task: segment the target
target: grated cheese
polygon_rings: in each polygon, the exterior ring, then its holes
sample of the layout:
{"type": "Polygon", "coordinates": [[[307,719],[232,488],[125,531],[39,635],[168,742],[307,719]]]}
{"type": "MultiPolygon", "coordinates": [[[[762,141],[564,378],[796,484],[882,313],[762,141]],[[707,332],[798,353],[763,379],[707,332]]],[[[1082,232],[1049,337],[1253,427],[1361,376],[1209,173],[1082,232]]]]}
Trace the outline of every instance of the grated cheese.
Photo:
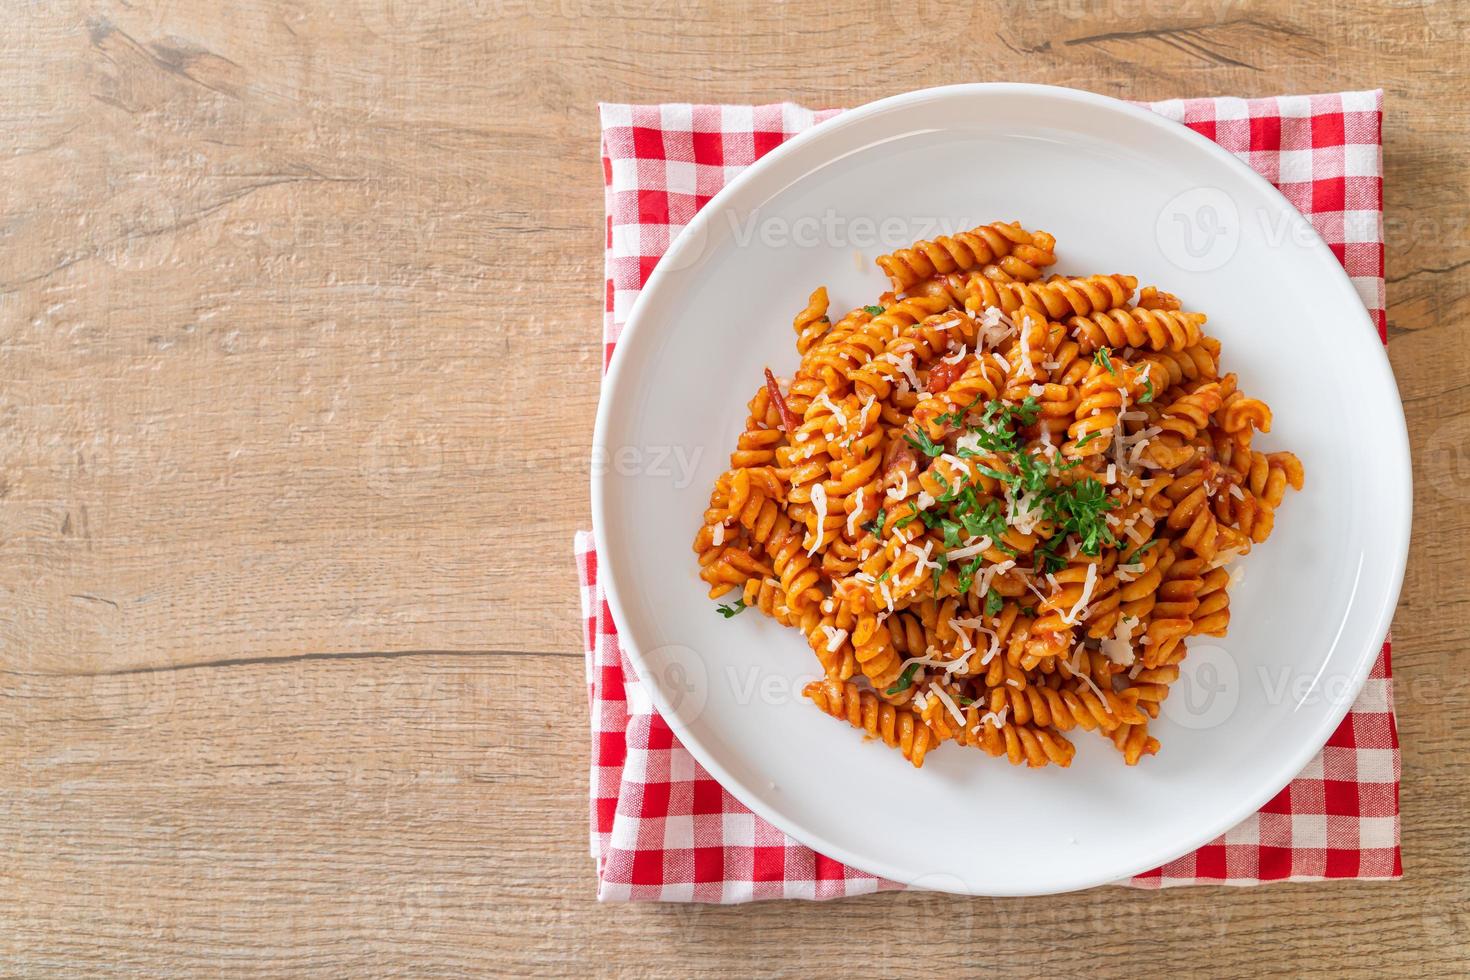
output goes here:
{"type": "Polygon", "coordinates": [[[1100,650],[1115,665],[1128,666],[1134,663],[1135,657],[1131,642],[1133,631],[1140,621],[1128,616],[1120,616],[1115,626],[1113,636],[1100,640],[1100,650]]]}
{"type": "Polygon", "coordinates": [[[962,726],[965,724],[965,717],[950,695],[931,681],[930,688],[955,718],[958,724],[962,726]]]}
{"type": "Polygon", "coordinates": [[[925,391],[920,384],[914,369],[913,362],[913,357],[911,353],[904,353],[902,358],[895,362],[914,391],[920,392],[925,391]]]}
{"type": "Polygon", "coordinates": [[[1030,534],[1044,518],[1042,510],[1035,506],[1036,492],[1028,492],[1018,497],[1013,496],[1013,489],[1008,485],[1003,488],[1006,505],[1005,522],[1023,534],[1030,534]]]}
{"type": "Polygon", "coordinates": [[[826,647],[827,652],[836,652],[841,646],[843,642],[848,636],[848,631],[844,629],[838,629],[826,624],[822,624],[822,628],[828,637],[828,641],[826,647]]]}
{"type": "Polygon", "coordinates": [[[847,520],[846,527],[849,536],[855,537],[858,532],[858,527],[863,511],[865,486],[859,486],[854,495],[854,508],[847,520]]]}
{"type": "Polygon", "coordinates": [[[811,500],[816,512],[816,517],[814,541],[808,552],[808,556],[815,556],[822,544],[825,534],[825,523],[827,512],[827,500],[825,487],[819,482],[813,485],[811,492],[811,500]]]}
{"type": "Polygon", "coordinates": [[[1072,656],[1068,658],[1067,665],[1070,672],[1075,675],[1080,675],[1084,673],[1082,662],[1086,652],[1085,647],[1080,644],[1073,651],[1072,656]]]}
{"type": "Polygon", "coordinates": [[[954,630],[960,641],[963,652],[968,653],[973,649],[973,642],[969,634],[961,626],[959,620],[952,619],[947,622],[949,627],[954,630]]]}
{"type": "Polygon", "coordinates": [[[933,548],[934,542],[930,540],[925,542],[924,546],[921,550],[917,545],[911,543],[906,546],[906,550],[916,558],[916,569],[921,573],[931,568],[937,569],[942,568],[939,564],[931,560],[930,556],[933,548]]]}
{"type": "Polygon", "coordinates": [[[983,569],[974,586],[974,595],[987,595],[995,578],[1005,574],[1015,567],[1015,560],[1008,559],[997,564],[990,565],[983,569]]]}
{"type": "Polygon", "coordinates": [[[978,733],[980,729],[983,725],[990,724],[994,726],[998,731],[1004,728],[1009,711],[1010,705],[1008,704],[1002,707],[1000,713],[988,712],[980,718],[976,725],[970,730],[974,733],[978,733]]]}
{"type": "Polygon", "coordinates": [[[1025,323],[1019,326],[1018,337],[1023,370],[1020,376],[1029,379],[1034,377],[1034,365],[1031,360],[1028,328],[1034,323],[1032,315],[1028,309],[1025,314],[1025,323]]]}
{"type": "Polygon", "coordinates": [[[976,542],[945,553],[946,558],[952,561],[972,557],[987,550],[993,545],[990,537],[982,537],[976,542]]]}
{"type": "Polygon", "coordinates": [[[900,671],[906,670],[909,666],[916,664],[923,666],[927,666],[944,668],[948,666],[951,662],[940,658],[937,651],[931,646],[922,656],[911,657],[903,659],[899,665],[900,671]]]}
{"type": "Polygon", "coordinates": [[[1108,700],[1101,690],[1091,677],[1084,673],[1077,674],[1078,678],[1088,685],[1097,695],[1105,710],[1109,714],[1114,714],[1108,700]]]}
{"type": "Polygon", "coordinates": [[[1228,549],[1217,554],[1215,558],[1207,565],[1207,569],[1212,570],[1223,566],[1239,557],[1243,552],[1239,549],[1228,549]]]}
{"type": "Polygon", "coordinates": [[[1097,574],[1097,567],[1095,563],[1089,563],[1081,594],[1076,603],[1069,613],[1061,618],[1069,625],[1074,625],[1077,621],[1090,600],[1096,584],[1097,574]]]}
{"type": "Polygon", "coordinates": [[[835,418],[844,431],[849,425],[845,413],[828,398],[827,392],[823,391],[816,396],[811,402],[811,407],[823,407],[835,418]]]}
{"type": "Polygon", "coordinates": [[[897,486],[889,488],[886,493],[886,498],[893,500],[904,500],[908,495],[908,475],[906,470],[899,470],[900,483],[897,486]]]}

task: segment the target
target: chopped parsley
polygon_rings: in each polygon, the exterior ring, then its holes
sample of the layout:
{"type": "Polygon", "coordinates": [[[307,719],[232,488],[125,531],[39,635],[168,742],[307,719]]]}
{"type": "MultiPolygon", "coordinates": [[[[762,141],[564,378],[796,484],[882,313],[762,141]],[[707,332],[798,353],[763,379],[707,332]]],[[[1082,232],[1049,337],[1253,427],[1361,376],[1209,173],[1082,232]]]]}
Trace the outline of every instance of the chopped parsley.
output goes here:
{"type": "Polygon", "coordinates": [[[1065,535],[1057,535],[1042,543],[1033,553],[1035,571],[1042,573],[1046,573],[1059,571],[1066,567],[1067,561],[1057,552],[1065,540],[1065,535]]]}
{"type": "Polygon", "coordinates": [[[958,594],[964,594],[969,592],[975,577],[985,560],[984,555],[975,555],[971,560],[961,567],[958,573],[958,594]]]}
{"type": "Polygon", "coordinates": [[[886,509],[881,506],[874,518],[870,521],[861,525],[862,528],[867,531],[875,537],[881,537],[885,523],[886,515],[886,509]]]}
{"type": "Polygon", "coordinates": [[[978,537],[988,537],[996,542],[1004,532],[1007,527],[998,502],[992,498],[981,505],[974,499],[973,488],[968,488],[970,497],[968,505],[959,510],[959,519],[968,535],[978,537]]]}
{"type": "MultiPolygon", "coordinates": [[[[981,450],[991,453],[1016,452],[1019,447],[1016,434],[1012,429],[1013,423],[1028,426],[1035,423],[1040,413],[1040,404],[1034,396],[1028,395],[1020,404],[1014,405],[998,400],[987,401],[977,424],[967,423],[968,416],[984,394],[978,396],[963,410],[938,416],[935,421],[942,425],[961,426],[974,436],[973,442],[981,450]]],[[[956,453],[962,458],[970,458],[981,454],[966,446],[956,453]]]]}
{"type": "Polygon", "coordinates": [[[959,522],[941,517],[939,523],[943,533],[944,544],[947,549],[955,549],[961,546],[960,534],[961,526],[959,522]]]}
{"type": "Polygon", "coordinates": [[[1154,396],[1153,384],[1151,379],[1145,377],[1144,382],[1144,389],[1138,400],[1139,404],[1143,404],[1151,402],[1154,396]]]}
{"type": "Polygon", "coordinates": [[[1078,534],[1082,553],[1091,556],[1098,555],[1103,545],[1116,545],[1117,541],[1105,518],[1106,513],[1116,505],[1116,499],[1109,496],[1105,486],[1089,476],[1055,492],[1043,500],[1043,508],[1048,517],[1058,523],[1058,533],[1052,540],[1064,539],[1068,533],[1078,534]]]}
{"type": "Polygon", "coordinates": [[[976,470],[985,475],[1004,483],[1008,483],[1014,479],[1014,475],[993,468],[982,464],[977,464],[976,470]]]}
{"type": "MultiPolygon", "coordinates": [[[[1017,403],[977,396],[965,406],[934,418],[939,425],[964,429],[966,445],[955,449],[960,458],[975,459],[973,471],[1001,484],[1006,500],[969,480],[968,472],[952,479],[932,468],[928,473],[939,489],[935,507],[924,512],[911,500],[908,513],[893,524],[896,531],[921,518],[927,530],[938,531],[947,552],[984,537],[1013,560],[1020,554],[1001,539],[1009,528],[1006,510],[1021,498],[1054,530],[1030,552],[1038,572],[1056,572],[1068,566],[1067,552],[1075,537],[1077,551],[1096,558],[1104,546],[1118,546],[1118,541],[1107,522],[1107,513],[1120,503],[1099,480],[1088,474],[1077,480],[1062,475],[1083,464],[1082,458],[1059,460],[1025,444],[1020,429],[1035,424],[1041,415],[1041,403],[1032,395],[1017,403]]],[[[923,428],[902,433],[906,442],[932,460],[946,452],[945,440],[935,442],[923,428]]],[[[981,554],[956,565],[958,592],[968,594],[986,560],[981,554]]],[[[991,588],[984,598],[985,614],[996,617],[1004,606],[1004,597],[991,588]]],[[[942,551],[933,570],[933,588],[937,597],[943,574],[952,564],[942,551]]],[[[1106,347],[1097,350],[1094,361],[1112,374],[1118,373],[1106,347]]],[[[1080,449],[1105,432],[1091,431],[1075,442],[1080,449]]]]}
{"type": "Polygon", "coordinates": [[[939,596],[941,577],[944,571],[946,571],[949,565],[949,560],[946,554],[942,552],[938,556],[936,562],[936,566],[933,571],[933,590],[936,598],[940,597],[939,596]]]}
{"type": "Polygon", "coordinates": [[[876,305],[868,305],[863,308],[865,312],[874,316],[881,315],[884,311],[884,307],[876,305]]]}
{"type": "Polygon", "coordinates": [[[936,482],[939,482],[943,491],[937,499],[940,503],[951,503],[960,498],[968,488],[973,494],[973,488],[970,488],[966,480],[962,479],[951,486],[948,481],[943,478],[941,474],[935,473],[936,482]]]}
{"type": "Polygon", "coordinates": [[[1152,546],[1157,543],[1157,539],[1150,539],[1125,560],[1120,564],[1128,565],[1132,565],[1152,546]]]}
{"type": "Polygon", "coordinates": [[[1110,348],[1106,347],[1100,347],[1096,353],[1094,359],[1097,364],[1105,368],[1109,374],[1115,374],[1117,373],[1112,364],[1109,356],[1110,352],[1110,348]]]}
{"type": "Polygon", "coordinates": [[[984,392],[976,395],[974,399],[963,409],[948,413],[941,414],[935,418],[935,422],[942,425],[964,426],[966,417],[984,397],[984,392]]]}
{"type": "Polygon", "coordinates": [[[717,607],[719,614],[726,619],[730,619],[742,612],[747,608],[746,604],[743,599],[736,600],[734,604],[726,605],[722,604],[717,607]]]}
{"type": "Polygon", "coordinates": [[[943,443],[935,443],[921,427],[914,432],[904,431],[904,438],[907,443],[931,458],[937,457],[945,451],[943,443]]]}
{"type": "Polygon", "coordinates": [[[903,672],[894,685],[887,689],[885,693],[889,695],[899,694],[912,686],[914,676],[920,666],[918,663],[911,663],[903,672]]]}

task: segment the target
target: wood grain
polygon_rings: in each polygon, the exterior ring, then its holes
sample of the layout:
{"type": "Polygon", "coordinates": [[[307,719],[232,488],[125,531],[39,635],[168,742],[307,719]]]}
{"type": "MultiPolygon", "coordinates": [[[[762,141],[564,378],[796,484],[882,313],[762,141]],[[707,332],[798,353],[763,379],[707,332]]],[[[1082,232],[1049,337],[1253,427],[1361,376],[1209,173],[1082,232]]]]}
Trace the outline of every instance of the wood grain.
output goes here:
{"type": "Polygon", "coordinates": [[[1461,325],[1470,315],[1468,10],[1461,4],[1124,0],[944,7],[926,0],[768,4],[567,0],[358,0],[340,3],[13,3],[0,21],[0,784],[0,956],[4,973],[546,974],[887,973],[1383,972],[1461,975],[1470,956],[1470,769],[1456,739],[1470,724],[1470,688],[1462,678],[1470,553],[1470,362],[1461,325]],[[599,378],[602,218],[595,102],[685,100],[851,105],[924,85],[990,79],[1056,82],[1134,99],[1384,87],[1390,348],[1414,440],[1418,527],[1394,635],[1404,762],[1404,882],[1137,893],[1111,889],[1025,902],[898,894],[817,906],[784,903],[736,908],[596,906],[586,843],[584,714],[571,532],[588,524],[586,461],[599,378]]]}

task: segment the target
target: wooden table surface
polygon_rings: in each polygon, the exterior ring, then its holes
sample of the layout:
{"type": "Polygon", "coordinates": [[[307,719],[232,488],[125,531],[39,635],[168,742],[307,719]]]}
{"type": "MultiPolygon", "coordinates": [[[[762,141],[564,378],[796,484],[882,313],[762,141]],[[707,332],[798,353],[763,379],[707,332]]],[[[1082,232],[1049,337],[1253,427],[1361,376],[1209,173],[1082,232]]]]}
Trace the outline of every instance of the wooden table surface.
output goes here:
{"type": "Polygon", "coordinates": [[[334,4],[185,1],[13,3],[0,19],[0,973],[545,973],[685,976],[695,972],[1064,973],[1464,970],[1470,953],[1470,762],[1456,738],[1470,727],[1464,636],[1470,557],[1470,355],[1460,334],[1469,312],[1467,6],[1332,0],[1298,3],[1126,0],[946,9],[932,2],[721,4],[576,0],[362,0],[334,4]],[[1139,892],[1110,889],[1030,901],[891,895],[820,905],[599,907],[587,851],[585,699],[571,533],[589,524],[586,464],[599,382],[603,226],[596,101],[779,101],[848,106],[924,85],[998,79],[1060,83],[1133,99],[1384,87],[1390,346],[1414,444],[1418,526],[1396,625],[1405,881],[1139,892]]]}

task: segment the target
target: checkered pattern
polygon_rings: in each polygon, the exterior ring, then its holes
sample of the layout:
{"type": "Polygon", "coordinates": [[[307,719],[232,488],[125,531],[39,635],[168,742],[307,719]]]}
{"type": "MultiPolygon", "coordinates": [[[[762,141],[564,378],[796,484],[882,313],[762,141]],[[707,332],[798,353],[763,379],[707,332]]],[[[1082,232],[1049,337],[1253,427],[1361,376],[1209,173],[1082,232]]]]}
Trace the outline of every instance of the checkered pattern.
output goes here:
{"type": "MultiPolygon", "coordinates": [[[[598,583],[593,536],[582,531],[574,542],[580,574],[591,715],[592,854],[596,861],[601,900],[733,902],[770,898],[835,898],[903,887],[852,869],[802,846],[750,812],[699,766],[655,711],[617,641],[616,628],[598,583]]],[[[1337,878],[1401,877],[1398,808],[1399,754],[1387,640],[1357,703],[1321,752],[1293,782],[1252,817],[1195,852],[1121,884],[1147,888],[1206,883],[1238,885],[1337,878]]],[[[610,358],[622,326],[656,262],[685,223],[734,175],[788,138],[841,110],[813,111],[786,104],[765,106],[603,105],[602,114],[607,223],[606,357],[610,358]]],[[[1213,139],[1275,184],[1314,224],[1349,272],[1386,342],[1381,199],[1380,91],[1297,97],[1173,100],[1146,106],[1213,139]]]]}

